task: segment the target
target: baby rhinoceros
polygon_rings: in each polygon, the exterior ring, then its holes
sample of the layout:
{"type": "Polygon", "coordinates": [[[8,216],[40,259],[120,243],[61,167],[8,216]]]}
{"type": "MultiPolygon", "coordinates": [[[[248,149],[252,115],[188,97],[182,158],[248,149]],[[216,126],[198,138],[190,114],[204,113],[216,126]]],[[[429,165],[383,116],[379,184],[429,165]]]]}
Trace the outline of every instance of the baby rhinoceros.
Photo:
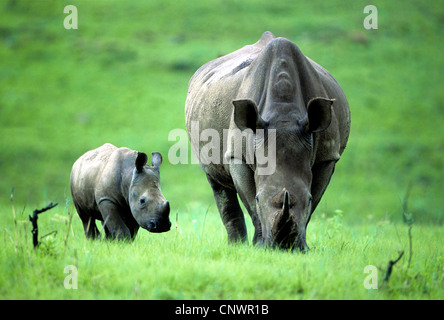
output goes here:
{"type": "Polygon", "coordinates": [[[152,153],[152,166],[146,165],[148,158],[146,154],[126,148],[118,148],[108,143],[96,149],[87,152],[74,163],[71,173],[71,179],[70,183],[72,196],[74,204],[83,224],[87,238],[101,237],[94,220],[102,221],[107,238],[118,239],[134,239],[140,226],[151,232],[159,233],[170,230],[171,224],[169,217],[170,207],[160,189],[160,173],[159,168],[162,162],[162,155],[156,151],[152,153]]]}

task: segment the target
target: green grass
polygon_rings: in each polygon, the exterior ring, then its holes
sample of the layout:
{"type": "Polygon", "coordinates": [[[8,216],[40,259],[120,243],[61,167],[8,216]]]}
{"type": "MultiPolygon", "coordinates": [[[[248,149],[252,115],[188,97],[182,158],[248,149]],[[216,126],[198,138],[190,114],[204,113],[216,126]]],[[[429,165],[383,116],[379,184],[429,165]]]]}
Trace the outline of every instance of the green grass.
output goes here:
{"type": "MultiPolygon", "coordinates": [[[[170,232],[162,234],[150,234],[142,229],[133,243],[102,241],[89,241],[85,239],[80,221],[76,216],[70,225],[68,216],[73,213],[73,207],[69,206],[56,208],[39,215],[39,229],[41,236],[57,229],[57,233],[44,238],[35,252],[31,240],[31,225],[24,214],[17,213],[17,240],[12,214],[1,222],[8,226],[2,232],[3,249],[0,254],[2,263],[2,271],[0,275],[0,298],[5,299],[282,299],[444,299],[444,253],[440,240],[444,236],[442,227],[414,225],[412,234],[413,250],[411,265],[407,265],[409,252],[406,226],[383,220],[351,227],[344,224],[342,215],[339,211],[332,217],[315,217],[310,225],[307,240],[312,249],[306,254],[256,248],[250,245],[227,245],[225,232],[215,209],[210,207],[206,216],[199,214],[206,209],[196,205],[178,214],[178,219],[173,218],[173,227],[170,232]],[[365,289],[364,284],[365,274],[364,269],[369,264],[378,268],[378,289],[365,289]],[[64,282],[69,273],[63,273],[67,265],[76,265],[78,272],[77,289],[65,289],[64,282]],[[394,266],[389,282],[382,281],[389,261],[396,258],[401,250],[405,252],[404,257],[394,266]]],[[[2,212],[8,212],[8,207],[2,207],[2,212]]]]}
{"type": "Polygon", "coordinates": [[[362,28],[364,3],[335,1],[174,1],[48,1],[9,0],[0,2],[0,235],[4,244],[0,270],[2,298],[269,298],[281,299],[314,298],[442,298],[442,247],[444,160],[443,55],[444,6],[441,0],[425,4],[420,1],[372,1],[378,8],[379,29],[371,31],[362,28]],[[75,160],[86,151],[108,142],[146,152],[160,151],[167,160],[168,149],[176,142],[167,140],[171,129],[184,128],[184,107],[188,81],[197,68],[208,61],[256,41],[266,29],[295,42],[304,53],[328,69],[343,87],[351,107],[352,125],[349,143],[308,229],[307,240],[312,249],[308,255],[258,249],[250,246],[227,246],[224,228],[216,211],[213,197],[203,172],[197,165],[173,165],[166,161],[161,166],[162,191],[171,204],[173,226],[177,212],[179,229],[159,236],[141,232],[133,244],[85,241],[78,216],[73,216],[73,228],[65,247],[68,211],[74,215],[69,188],[70,169],[75,160]],[[411,266],[407,268],[407,255],[395,266],[390,282],[373,291],[363,289],[364,265],[373,264],[384,270],[389,260],[398,257],[398,250],[407,250],[406,228],[401,219],[401,203],[410,182],[409,210],[417,220],[413,228],[414,252],[411,266]],[[35,254],[31,247],[30,225],[26,215],[52,201],[60,206],[41,216],[41,235],[56,229],[57,235],[43,239],[43,244],[35,254]],[[79,265],[79,290],[65,290],[63,268],[69,264],[79,265]],[[79,13],[79,30],[64,30],[63,7],[75,3],[79,13]],[[19,220],[17,240],[10,207],[11,187],[19,220]],[[338,212],[342,212],[341,223],[337,225],[338,212]]]}

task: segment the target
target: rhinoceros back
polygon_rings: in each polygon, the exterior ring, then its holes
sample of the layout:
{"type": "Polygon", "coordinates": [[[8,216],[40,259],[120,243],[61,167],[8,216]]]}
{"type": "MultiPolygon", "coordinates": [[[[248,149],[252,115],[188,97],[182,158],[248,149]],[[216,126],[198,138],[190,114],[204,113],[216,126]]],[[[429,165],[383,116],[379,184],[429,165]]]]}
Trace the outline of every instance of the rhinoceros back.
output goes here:
{"type": "MultiPolygon", "coordinates": [[[[265,32],[261,38],[254,44],[245,46],[238,50],[209,62],[205,64],[197,70],[189,82],[188,91],[185,107],[185,117],[187,130],[190,135],[193,122],[199,124],[199,136],[203,130],[208,128],[215,129],[221,138],[224,137],[223,130],[229,128],[232,114],[232,101],[237,95],[244,78],[245,72],[253,61],[260,55],[263,49],[275,36],[270,32],[265,32]]],[[[226,169],[222,166],[225,149],[220,151],[220,160],[218,165],[213,163],[206,165],[200,163],[204,171],[214,177],[218,176],[218,181],[224,184],[230,183],[231,179],[226,169]]],[[[191,147],[194,154],[198,157],[199,151],[206,142],[196,141],[190,136],[191,147]]],[[[224,147],[225,143],[221,140],[220,147],[224,147]]]]}
{"type": "MultiPolygon", "coordinates": [[[[245,46],[238,50],[207,63],[197,70],[190,80],[185,108],[185,115],[187,130],[190,134],[193,121],[199,124],[199,134],[207,128],[216,129],[222,139],[224,129],[230,128],[232,117],[232,100],[248,98],[255,101],[262,116],[266,119],[269,115],[264,115],[273,104],[270,92],[273,86],[272,68],[277,64],[281,63],[282,59],[290,57],[295,60],[296,70],[297,90],[293,99],[300,108],[301,118],[306,112],[306,106],[311,98],[317,97],[336,98],[333,108],[338,121],[337,128],[333,126],[322,135],[339,135],[341,140],[339,154],[344,150],[348,138],[350,123],[350,118],[348,104],[344,94],[336,80],[321,66],[304,55],[296,45],[284,38],[276,38],[271,32],[265,32],[259,41],[254,44],[245,46]],[[338,133],[332,131],[338,129],[338,133]]],[[[224,166],[211,164],[201,165],[205,172],[219,174],[224,172],[224,166]]],[[[197,156],[207,141],[193,141],[193,137],[190,137],[193,152],[197,156]]],[[[224,149],[220,154],[221,158],[219,163],[223,163],[224,149]]],[[[221,147],[226,145],[223,141],[219,141],[221,147]]]]}
{"type": "Polygon", "coordinates": [[[95,192],[99,184],[101,177],[111,156],[114,151],[119,149],[111,144],[107,143],[98,148],[87,152],[78,159],[74,164],[71,173],[71,191],[74,203],[81,208],[85,210],[91,210],[96,209],[95,192]]]}

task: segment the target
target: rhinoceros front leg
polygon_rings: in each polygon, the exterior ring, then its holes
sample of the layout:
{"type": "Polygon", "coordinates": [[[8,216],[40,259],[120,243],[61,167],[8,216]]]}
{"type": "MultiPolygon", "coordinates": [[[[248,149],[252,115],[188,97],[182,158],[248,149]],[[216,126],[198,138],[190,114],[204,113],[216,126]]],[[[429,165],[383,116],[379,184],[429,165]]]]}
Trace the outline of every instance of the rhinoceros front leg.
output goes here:
{"type": "Polygon", "coordinates": [[[312,214],[316,208],[320,201],[329,183],[335,167],[336,161],[325,161],[320,163],[316,164],[312,167],[312,171],[313,177],[311,190],[312,196],[312,204],[310,217],[307,221],[307,225],[312,214]]]}
{"type": "Polygon", "coordinates": [[[83,224],[85,232],[86,237],[89,239],[96,239],[100,238],[100,233],[96,225],[95,220],[93,217],[90,217],[84,220],[82,219],[83,224]]]}
{"type": "Polygon", "coordinates": [[[258,245],[263,245],[262,230],[261,223],[256,211],[256,189],[254,177],[254,173],[247,164],[241,163],[243,164],[230,164],[230,172],[236,189],[242,202],[246,208],[249,213],[253,223],[255,230],[253,240],[253,244],[258,245]]]}
{"type": "Polygon", "coordinates": [[[105,199],[99,202],[98,207],[103,219],[103,224],[106,234],[107,238],[118,239],[131,239],[131,234],[130,230],[126,225],[120,215],[119,207],[109,200],[105,199]]]}
{"type": "Polygon", "coordinates": [[[245,223],[244,216],[239,204],[236,191],[225,187],[220,184],[207,175],[207,178],[212,189],[217,206],[219,212],[228,235],[228,242],[231,243],[241,241],[247,241],[247,231],[245,223]]]}

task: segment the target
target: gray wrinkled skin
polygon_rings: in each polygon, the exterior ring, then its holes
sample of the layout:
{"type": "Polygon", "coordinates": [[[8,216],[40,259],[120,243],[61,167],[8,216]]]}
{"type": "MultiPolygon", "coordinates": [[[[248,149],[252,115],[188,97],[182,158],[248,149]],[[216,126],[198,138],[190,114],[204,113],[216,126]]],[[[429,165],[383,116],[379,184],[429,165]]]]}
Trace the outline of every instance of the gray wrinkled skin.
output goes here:
{"type": "Polygon", "coordinates": [[[170,207],[160,189],[160,174],[159,170],[162,160],[160,153],[154,152],[152,156],[152,166],[146,165],[148,158],[146,154],[131,150],[127,148],[118,148],[108,143],[84,154],[74,163],[71,173],[71,191],[74,204],[83,224],[87,238],[96,238],[100,236],[94,220],[102,221],[107,238],[118,239],[132,239],[136,236],[139,226],[151,232],[164,232],[169,230],[171,225],[169,218],[170,207]]]}
{"type": "MultiPolygon", "coordinates": [[[[247,240],[247,235],[244,217],[238,202],[238,195],[251,216],[255,229],[253,243],[274,247],[307,250],[306,227],[332,176],[335,166],[346,146],[350,128],[350,114],[347,100],[339,84],[325,69],[304,55],[295,44],[284,38],[276,38],[271,32],[265,32],[259,41],[203,65],[190,79],[185,109],[186,124],[193,152],[198,157],[203,146],[213,143],[224,148],[219,163],[201,163],[211,187],[230,242],[247,240]],[[199,121],[199,131],[209,128],[215,129],[224,140],[223,129],[236,130],[276,130],[276,170],[267,176],[258,174],[258,162],[245,161],[245,152],[239,160],[243,163],[223,162],[223,158],[234,160],[233,145],[224,141],[198,141],[190,134],[193,121],[199,121]]],[[[263,141],[256,146],[267,154],[268,144],[263,141]]]]}

